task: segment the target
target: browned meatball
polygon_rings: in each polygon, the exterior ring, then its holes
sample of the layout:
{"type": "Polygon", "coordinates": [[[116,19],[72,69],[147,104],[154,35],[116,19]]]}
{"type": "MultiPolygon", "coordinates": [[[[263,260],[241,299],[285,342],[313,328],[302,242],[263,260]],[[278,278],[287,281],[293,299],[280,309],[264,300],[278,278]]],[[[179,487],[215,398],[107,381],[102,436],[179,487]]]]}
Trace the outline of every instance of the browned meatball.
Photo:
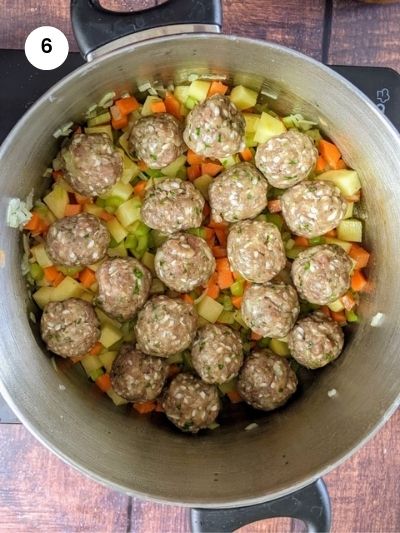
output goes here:
{"type": "Polygon", "coordinates": [[[187,432],[196,433],[201,429],[209,427],[216,419],[219,413],[220,405],[218,391],[216,386],[205,383],[200,379],[190,374],[182,373],[176,376],[172,381],[166,394],[163,402],[163,406],[166,415],[172,423],[180,429],[187,432]]]}
{"type": "Polygon", "coordinates": [[[167,113],[162,113],[140,118],[134,125],[130,134],[129,141],[130,149],[152,169],[159,169],[167,166],[174,161],[184,152],[185,148],[182,136],[182,127],[178,120],[173,116],[167,113]]]}
{"type": "Polygon", "coordinates": [[[300,253],[293,263],[292,268],[292,278],[295,286],[301,298],[314,304],[323,305],[328,304],[336,300],[344,294],[350,288],[350,277],[353,266],[350,258],[342,248],[336,245],[319,245],[307,249],[300,253]]]}
{"type": "Polygon", "coordinates": [[[122,175],[123,169],[123,161],[121,153],[115,149],[109,136],[103,133],[95,134],[74,134],[71,140],[61,151],[61,156],[65,178],[76,191],[83,195],[91,197],[102,195],[110,189],[122,175]]]}
{"type": "Polygon", "coordinates": [[[83,300],[74,298],[71,298],[60,302],[50,302],[45,307],[41,319],[41,335],[49,350],[64,358],[84,355],[93,347],[100,337],[100,325],[93,308],[89,303],[83,300]]]}
{"type": "Polygon", "coordinates": [[[99,268],[96,273],[96,277],[99,285],[99,294],[97,300],[100,306],[108,313],[115,318],[123,320],[130,320],[144,304],[148,298],[151,282],[151,273],[138,260],[128,257],[124,258],[115,258],[106,260],[99,268]]]}
{"type": "Polygon", "coordinates": [[[254,408],[267,411],[275,409],[285,404],[289,398],[296,390],[298,381],[296,375],[285,358],[276,355],[268,349],[254,351],[246,360],[239,375],[238,384],[238,391],[242,398],[254,408]]]}
{"type": "Polygon", "coordinates": [[[308,368],[313,369],[319,368],[324,366],[335,360],[340,354],[342,350],[344,342],[344,337],[342,329],[338,324],[327,317],[322,312],[317,312],[298,321],[293,329],[290,333],[288,342],[292,357],[300,364],[308,368]]]}
{"type": "Polygon", "coordinates": [[[110,240],[109,232],[97,217],[91,214],[83,213],[74,216],[62,218],[51,225],[48,231],[46,239],[46,246],[47,252],[54,263],[67,266],[85,266],[93,264],[102,259],[106,255],[110,240]]]}
{"type": "Polygon", "coordinates": [[[143,402],[156,399],[160,394],[164,385],[168,371],[168,366],[165,360],[147,355],[135,349],[134,345],[128,344],[124,344],[121,348],[116,358],[113,363],[110,376],[113,389],[120,396],[131,402],[143,402]]]}

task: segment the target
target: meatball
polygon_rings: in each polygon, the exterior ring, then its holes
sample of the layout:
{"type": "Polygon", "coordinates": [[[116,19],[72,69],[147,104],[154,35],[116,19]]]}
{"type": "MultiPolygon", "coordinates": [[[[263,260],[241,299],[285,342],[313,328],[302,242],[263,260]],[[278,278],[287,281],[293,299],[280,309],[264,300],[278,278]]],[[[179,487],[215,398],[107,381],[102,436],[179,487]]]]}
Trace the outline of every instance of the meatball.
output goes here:
{"type": "Polygon", "coordinates": [[[244,162],[233,166],[218,176],[210,185],[209,190],[210,205],[212,209],[212,216],[215,221],[219,222],[223,220],[230,222],[236,222],[236,221],[254,217],[263,211],[267,204],[267,190],[268,186],[267,182],[254,165],[244,162]]]}
{"type": "Polygon", "coordinates": [[[125,344],[121,348],[116,358],[113,363],[110,376],[113,389],[118,395],[131,402],[143,402],[156,399],[160,394],[164,385],[168,371],[168,366],[165,360],[147,355],[136,350],[133,344],[125,344]]]}
{"type": "Polygon", "coordinates": [[[66,300],[58,302],[50,302],[44,308],[40,323],[41,335],[49,350],[64,358],[70,357],[81,356],[88,352],[100,338],[100,325],[93,308],[91,304],[83,300],[74,298],[71,298],[66,300]]]}
{"type": "Polygon", "coordinates": [[[311,238],[322,235],[335,228],[344,217],[347,209],[347,203],[336,186],[328,181],[304,181],[285,192],[281,197],[282,213],[287,224],[293,233],[304,237],[311,238]]]}
{"type": "Polygon", "coordinates": [[[129,257],[108,259],[100,266],[96,273],[96,276],[99,288],[99,293],[97,299],[98,304],[103,308],[105,312],[118,319],[125,320],[131,319],[144,304],[148,298],[152,279],[150,272],[136,259],[129,257]]]}
{"type": "Polygon", "coordinates": [[[180,429],[187,432],[196,433],[201,429],[205,429],[211,425],[216,419],[219,413],[220,407],[220,402],[218,392],[216,386],[205,383],[200,379],[188,373],[180,373],[171,382],[164,398],[163,405],[166,415],[172,423],[180,429]]]}
{"type": "Polygon", "coordinates": [[[139,313],[135,330],[138,349],[148,354],[161,357],[167,357],[182,351],[189,347],[192,343],[195,336],[197,325],[197,314],[193,305],[187,303],[180,299],[174,299],[164,296],[160,296],[150,299],[139,313]]]}
{"type": "Polygon", "coordinates": [[[292,279],[300,297],[309,302],[314,304],[323,305],[333,302],[346,293],[350,286],[350,275],[353,267],[351,259],[342,248],[336,245],[319,245],[307,249],[299,254],[292,264],[292,279]]]}
{"type": "Polygon", "coordinates": [[[286,259],[283,242],[279,231],[275,225],[263,221],[254,220],[239,222],[232,226],[228,236],[227,249],[227,254],[232,270],[238,272],[247,280],[257,283],[264,283],[269,281],[275,276],[285,267],[286,259]]]}
{"type": "Polygon", "coordinates": [[[147,190],[146,196],[141,209],[141,215],[144,222],[150,227],[166,234],[170,234],[186,229],[199,227],[202,223],[203,213],[202,213],[205,202],[201,193],[194,187],[192,183],[178,179],[167,179],[147,190]]]}
{"type": "Polygon", "coordinates": [[[314,167],[317,159],[318,152],[310,138],[306,135],[296,130],[291,130],[280,135],[276,136],[261,144],[257,148],[255,159],[255,163],[258,168],[264,175],[272,186],[282,189],[286,189],[300,182],[306,178],[314,167]]]}
{"type": "Polygon", "coordinates": [[[151,169],[159,169],[165,167],[177,159],[184,152],[185,148],[182,136],[182,127],[178,120],[173,116],[167,113],[162,113],[140,118],[134,125],[129,137],[129,145],[130,149],[138,158],[143,160],[151,169]]]}
{"type": "Polygon", "coordinates": [[[246,360],[239,375],[238,384],[238,392],[243,399],[254,408],[269,411],[277,408],[286,403],[289,398],[296,390],[298,381],[296,375],[285,358],[276,355],[267,349],[253,351],[246,360]]]}
{"type": "Polygon", "coordinates": [[[62,148],[60,156],[63,164],[64,176],[67,182],[79,193],[86,196],[93,197],[101,195],[107,192],[123,174],[123,159],[121,153],[115,149],[109,136],[103,133],[95,134],[75,134],[67,145],[62,148]]]}
{"type": "Polygon", "coordinates": [[[216,264],[210,248],[204,239],[190,234],[178,234],[171,237],[157,249],[155,260],[155,270],[157,275],[169,288],[178,292],[186,293],[201,285],[206,283],[215,269],[216,264]]]}
{"type": "Polygon", "coordinates": [[[217,158],[224,158],[239,152],[244,149],[245,120],[242,114],[230,100],[227,96],[219,95],[214,95],[195,107],[187,117],[186,127],[183,136],[187,146],[197,153],[206,157],[217,158]]]}
{"type": "Polygon", "coordinates": [[[293,329],[290,333],[288,342],[292,357],[300,364],[310,369],[314,369],[322,367],[328,364],[337,358],[340,354],[342,350],[344,342],[344,337],[342,329],[338,324],[327,317],[322,312],[317,312],[298,321],[293,329]]]}
{"type": "Polygon", "coordinates": [[[300,309],[297,294],[295,290],[292,286],[281,283],[278,284],[268,283],[264,285],[253,285],[245,291],[242,303],[241,310],[244,321],[252,331],[264,337],[279,338],[285,337],[293,327],[297,319],[300,309]]]}
{"type": "Polygon", "coordinates": [[[63,218],[53,223],[49,228],[46,239],[46,249],[49,256],[56,264],[68,266],[77,266],[90,265],[95,263],[102,259],[106,255],[110,240],[109,232],[99,219],[94,215],[87,213],[83,213],[77,215],[63,218]]]}
{"type": "Polygon", "coordinates": [[[237,376],[243,363],[243,352],[242,343],[239,334],[231,329],[227,326],[216,324],[209,324],[200,329],[197,335],[192,348],[191,357],[193,366],[202,379],[207,383],[214,384],[221,384],[226,382],[237,376]]]}

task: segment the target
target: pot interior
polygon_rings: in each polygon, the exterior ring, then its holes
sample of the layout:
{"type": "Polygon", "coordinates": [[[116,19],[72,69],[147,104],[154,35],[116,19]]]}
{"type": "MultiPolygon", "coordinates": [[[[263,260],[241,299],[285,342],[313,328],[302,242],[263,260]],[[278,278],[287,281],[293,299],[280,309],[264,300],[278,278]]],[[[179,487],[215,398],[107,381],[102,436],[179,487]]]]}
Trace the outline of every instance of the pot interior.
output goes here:
{"type": "Polygon", "coordinates": [[[3,392],[21,418],[37,437],[64,459],[98,480],[125,491],[158,500],[198,506],[230,506],[271,499],[300,487],[331,468],[365,440],[394,409],[398,394],[399,349],[398,234],[400,210],[400,144],[398,135],[375,107],[339,76],[310,59],[276,45],[232,37],[213,35],[182,36],[143,43],[114,53],[79,69],[50,90],[23,118],[3,145],[0,155],[1,217],[0,247],[5,253],[5,266],[0,271],[0,324],[0,376],[3,392]],[[263,90],[268,96],[271,108],[282,113],[299,112],[313,120],[338,144],[346,161],[359,172],[362,181],[366,215],[366,243],[373,252],[369,275],[373,291],[363,295],[361,309],[362,321],[349,335],[346,349],[340,358],[323,370],[306,373],[300,394],[284,408],[270,414],[255,414],[240,407],[233,410],[219,429],[193,437],[179,433],[160,416],[144,417],[114,406],[89,385],[83,373],[60,364],[57,374],[38,336],[37,327],[28,320],[30,308],[20,270],[21,248],[18,232],[4,226],[8,202],[11,197],[25,198],[33,187],[37,196],[44,187],[41,176],[58,149],[52,134],[60,125],[72,119],[80,119],[85,110],[110,90],[134,89],[144,81],[183,82],[193,73],[223,76],[236,83],[263,90]],[[384,314],[380,327],[371,327],[371,318],[378,313],[384,314]],[[254,420],[259,426],[250,432],[243,429],[254,420]],[[327,396],[331,389],[338,391],[334,397],[327,396]]]}

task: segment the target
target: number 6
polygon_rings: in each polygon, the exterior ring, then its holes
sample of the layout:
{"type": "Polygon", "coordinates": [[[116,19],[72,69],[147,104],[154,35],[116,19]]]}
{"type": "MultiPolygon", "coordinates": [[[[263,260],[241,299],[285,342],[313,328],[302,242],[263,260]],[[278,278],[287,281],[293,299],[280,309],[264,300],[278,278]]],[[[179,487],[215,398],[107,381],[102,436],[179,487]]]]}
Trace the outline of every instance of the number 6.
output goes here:
{"type": "Polygon", "coordinates": [[[42,40],[41,47],[43,52],[46,53],[50,53],[52,50],[51,40],[50,38],[46,38],[42,40]]]}

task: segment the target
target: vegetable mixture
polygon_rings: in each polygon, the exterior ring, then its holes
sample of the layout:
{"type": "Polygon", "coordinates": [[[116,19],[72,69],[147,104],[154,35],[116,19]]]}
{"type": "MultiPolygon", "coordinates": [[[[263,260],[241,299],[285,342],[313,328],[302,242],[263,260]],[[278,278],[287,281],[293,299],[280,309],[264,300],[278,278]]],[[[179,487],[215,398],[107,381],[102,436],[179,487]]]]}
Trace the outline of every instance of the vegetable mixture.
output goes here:
{"type": "Polygon", "coordinates": [[[363,223],[357,216],[362,188],[356,171],[347,167],[337,146],[322,136],[316,124],[298,115],[279,116],[270,109],[263,96],[244,86],[229,87],[220,81],[196,80],[187,85],[154,88],[150,86],[138,96],[110,93],[88,110],[83,124],[67,124],[54,133],[62,140],[58,155],[44,176],[52,179],[46,194],[35,202],[25,227],[25,271],[33,299],[41,311],[41,334],[50,351],[82,366],[91,380],[118,405],[130,403],[139,414],[162,412],[181,430],[191,432],[218,427],[217,417],[225,404],[244,402],[264,412],[283,406],[296,390],[298,365],[314,370],[334,361],[343,350],[343,326],[360,321],[357,310],[361,292],[369,290],[365,272],[370,254],[362,247],[363,223]]]}

